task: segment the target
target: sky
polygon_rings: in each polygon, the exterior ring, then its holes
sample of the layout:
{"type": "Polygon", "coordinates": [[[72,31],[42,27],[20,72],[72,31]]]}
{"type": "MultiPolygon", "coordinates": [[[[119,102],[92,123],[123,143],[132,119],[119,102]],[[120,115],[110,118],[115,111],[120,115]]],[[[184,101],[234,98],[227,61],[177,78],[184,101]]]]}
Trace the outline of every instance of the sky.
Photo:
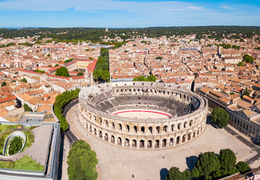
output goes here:
{"type": "Polygon", "coordinates": [[[4,28],[27,27],[92,27],[111,28],[146,27],[171,26],[201,26],[224,25],[255,26],[260,26],[260,0],[231,0],[227,1],[221,0],[200,0],[196,1],[192,0],[181,0],[177,1],[167,0],[83,0],[0,0],[0,27],[4,28]]]}

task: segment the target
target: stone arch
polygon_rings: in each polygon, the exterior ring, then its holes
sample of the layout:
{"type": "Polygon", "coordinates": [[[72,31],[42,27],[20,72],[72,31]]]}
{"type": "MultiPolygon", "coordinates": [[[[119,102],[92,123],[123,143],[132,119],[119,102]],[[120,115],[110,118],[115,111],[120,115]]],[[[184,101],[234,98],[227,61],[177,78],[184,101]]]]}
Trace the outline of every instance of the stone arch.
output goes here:
{"type": "Polygon", "coordinates": [[[180,142],[180,137],[179,135],[176,139],[176,144],[177,146],[180,142]]]}
{"type": "Polygon", "coordinates": [[[88,129],[88,122],[86,120],[85,124],[85,128],[88,129]]]}
{"type": "Polygon", "coordinates": [[[94,135],[97,135],[97,131],[95,127],[94,130],[94,135]]]}
{"type": "Polygon", "coordinates": [[[163,130],[166,134],[167,132],[168,126],[166,124],[163,128],[163,130]]]}
{"type": "Polygon", "coordinates": [[[137,142],[134,138],[132,141],[132,147],[136,147],[135,148],[137,147],[137,142]]]}
{"type": "Polygon", "coordinates": [[[186,135],[185,133],[182,137],[182,142],[185,142],[186,140],[186,135]]]}
{"type": "Polygon", "coordinates": [[[188,141],[191,140],[192,136],[192,132],[189,132],[188,135],[188,140],[187,138],[188,141]]]}
{"type": "Polygon", "coordinates": [[[143,125],[141,128],[141,133],[143,133],[144,135],[145,131],[145,127],[143,125]]]}
{"type": "Polygon", "coordinates": [[[181,123],[178,123],[178,130],[182,129],[181,128],[181,123]]]}
{"type": "Polygon", "coordinates": [[[129,139],[127,138],[125,138],[125,146],[128,147],[129,147],[129,139]]]}
{"type": "Polygon", "coordinates": [[[145,144],[145,141],[144,140],[140,140],[140,148],[144,148],[145,144]]]}
{"type": "Polygon", "coordinates": [[[105,141],[108,141],[109,138],[107,133],[105,133],[104,138],[105,141]]]}
{"type": "Polygon", "coordinates": [[[148,128],[150,133],[152,134],[153,132],[153,127],[151,126],[148,128]]]}
{"type": "Polygon", "coordinates": [[[115,143],[115,139],[114,135],[111,135],[111,143],[115,143]]]}
{"type": "Polygon", "coordinates": [[[99,137],[102,138],[103,136],[102,135],[102,131],[99,131],[99,137]]]}
{"type": "Polygon", "coordinates": [[[190,126],[194,125],[193,124],[193,120],[190,120],[189,125],[190,126]]]}
{"type": "Polygon", "coordinates": [[[174,138],[170,138],[169,145],[170,146],[172,146],[174,142],[174,138]]]}
{"type": "Polygon", "coordinates": [[[123,146],[122,145],[122,141],[121,137],[118,137],[117,140],[117,145],[123,146]]]}
{"type": "Polygon", "coordinates": [[[196,135],[196,130],[194,130],[193,133],[193,139],[196,135]]]}
{"type": "Polygon", "coordinates": [[[129,125],[126,125],[126,131],[129,132],[130,132],[130,128],[129,125]]]}
{"type": "Polygon", "coordinates": [[[122,126],[119,122],[118,127],[118,129],[122,131],[122,126]]]}
{"type": "Polygon", "coordinates": [[[173,123],[171,126],[171,131],[174,131],[175,125],[173,123]]]}
{"type": "Polygon", "coordinates": [[[158,139],[156,140],[155,141],[155,148],[159,148],[160,146],[160,140],[158,139]]]}
{"type": "Polygon", "coordinates": [[[167,145],[167,139],[163,139],[162,142],[162,147],[166,147],[167,145]]]}
{"type": "Polygon", "coordinates": [[[152,148],[152,140],[148,140],[147,147],[148,148],[152,148]]]}
{"type": "Polygon", "coordinates": [[[90,124],[90,129],[89,129],[91,133],[92,131],[92,126],[90,124]]]}
{"type": "Polygon", "coordinates": [[[189,122],[185,121],[183,127],[186,128],[187,128],[187,125],[188,123],[189,122]]]}
{"type": "Polygon", "coordinates": [[[115,129],[115,125],[114,122],[111,122],[111,128],[114,129],[115,129]]]}
{"type": "Polygon", "coordinates": [[[160,131],[160,126],[157,126],[156,129],[156,131],[159,135],[160,131]]]}
{"type": "Polygon", "coordinates": [[[137,133],[137,126],[134,126],[133,128],[135,133],[137,133]]]}
{"type": "Polygon", "coordinates": [[[108,126],[108,121],[106,119],[104,123],[107,128],[108,126]]]}

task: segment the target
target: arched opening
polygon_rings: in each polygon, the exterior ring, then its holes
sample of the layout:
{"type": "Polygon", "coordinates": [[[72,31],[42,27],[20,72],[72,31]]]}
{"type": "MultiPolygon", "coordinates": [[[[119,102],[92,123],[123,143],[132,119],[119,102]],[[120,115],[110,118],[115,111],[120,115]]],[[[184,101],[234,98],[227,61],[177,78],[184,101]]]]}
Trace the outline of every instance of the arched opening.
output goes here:
{"type": "Polygon", "coordinates": [[[140,140],[140,148],[144,148],[144,140],[140,140]]]}
{"type": "Polygon", "coordinates": [[[171,125],[171,131],[174,131],[174,125],[175,124],[171,125]]]}
{"type": "Polygon", "coordinates": [[[199,128],[197,131],[197,136],[199,133],[199,128]]]}
{"type": "Polygon", "coordinates": [[[96,128],[94,128],[94,134],[97,135],[96,128]]]}
{"type": "Polygon", "coordinates": [[[122,130],[122,125],[120,123],[118,126],[119,130],[123,131],[122,130]]]}
{"type": "Polygon", "coordinates": [[[167,141],[167,139],[163,139],[162,143],[162,147],[166,147],[167,141]]]}
{"type": "Polygon", "coordinates": [[[185,142],[186,137],[185,133],[182,138],[182,142],[185,142]]]}
{"type": "Polygon", "coordinates": [[[102,131],[99,131],[99,137],[102,138],[102,131]]]}
{"type": "Polygon", "coordinates": [[[130,130],[130,129],[129,125],[126,125],[126,129],[128,133],[130,130]]]}
{"type": "Polygon", "coordinates": [[[176,140],[176,145],[180,143],[180,136],[178,136],[176,140]]]}
{"type": "Polygon", "coordinates": [[[153,132],[153,128],[151,126],[148,128],[150,133],[152,134],[153,132]]]}
{"type": "Polygon", "coordinates": [[[152,148],[152,140],[148,140],[147,148],[152,148]]]}
{"type": "Polygon", "coordinates": [[[194,131],[193,134],[193,139],[196,135],[196,131],[194,131]]]}
{"type": "Polygon", "coordinates": [[[160,126],[157,126],[156,129],[156,130],[159,135],[160,131],[160,126]]]}
{"type": "Polygon", "coordinates": [[[108,121],[106,119],[105,123],[105,126],[108,127],[108,121]]]}
{"type": "Polygon", "coordinates": [[[188,135],[188,140],[190,140],[192,135],[191,131],[188,135]]]}
{"type": "Polygon", "coordinates": [[[134,126],[134,132],[137,133],[137,126],[134,126]]]}
{"type": "Polygon", "coordinates": [[[181,123],[179,123],[178,126],[178,130],[182,129],[181,128],[181,123]]]}
{"type": "Polygon", "coordinates": [[[136,149],[137,145],[137,141],[134,139],[132,142],[132,147],[135,147],[136,149]]]}
{"type": "Polygon", "coordinates": [[[125,146],[128,147],[129,147],[129,139],[127,138],[125,138],[125,146]]]}
{"type": "Polygon", "coordinates": [[[117,145],[122,145],[122,140],[119,136],[117,139],[117,145]]]}
{"type": "Polygon", "coordinates": [[[85,128],[88,129],[88,123],[86,121],[85,128]]]}
{"type": "Polygon", "coordinates": [[[163,128],[163,130],[166,134],[167,132],[167,130],[168,126],[166,124],[163,128]]]}
{"type": "Polygon", "coordinates": [[[170,138],[169,146],[172,146],[173,144],[173,138],[170,138]]]}
{"type": "Polygon", "coordinates": [[[92,132],[92,126],[90,124],[90,132],[92,132]]]}
{"type": "Polygon", "coordinates": [[[185,122],[183,127],[186,128],[187,126],[187,122],[185,122]]]}
{"type": "Polygon", "coordinates": [[[111,142],[114,143],[115,143],[115,139],[113,135],[111,137],[111,142]]]}
{"type": "Polygon", "coordinates": [[[113,121],[111,124],[111,128],[114,129],[115,129],[115,125],[113,121]]]}
{"type": "Polygon", "coordinates": [[[157,140],[155,142],[155,148],[159,148],[160,142],[161,141],[157,140]]]}
{"type": "Polygon", "coordinates": [[[106,132],[104,138],[107,142],[108,140],[108,134],[106,132]]]}
{"type": "Polygon", "coordinates": [[[141,128],[141,133],[143,133],[144,135],[145,131],[145,127],[143,125],[141,128]]]}
{"type": "Polygon", "coordinates": [[[99,118],[99,123],[102,127],[102,120],[103,119],[99,118]]]}
{"type": "Polygon", "coordinates": [[[193,120],[191,120],[189,124],[191,127],[193,124],[193,120]]]}

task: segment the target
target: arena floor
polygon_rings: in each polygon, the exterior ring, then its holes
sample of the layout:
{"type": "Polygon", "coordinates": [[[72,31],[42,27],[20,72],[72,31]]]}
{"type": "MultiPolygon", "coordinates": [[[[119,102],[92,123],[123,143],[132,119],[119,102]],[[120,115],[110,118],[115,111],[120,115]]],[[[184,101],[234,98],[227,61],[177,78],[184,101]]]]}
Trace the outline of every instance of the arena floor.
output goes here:
{"type": "Polygon", "coordinates": [[[145,110],[126,110],[124,111],[119,111],[112,113],[113,115],[117,116],[133,118],[141,118],[145,119],[148,118],[152,119],[165,118],[171,118],[172,116],[168,114],[161,112],[157,111],[145,110]]]}

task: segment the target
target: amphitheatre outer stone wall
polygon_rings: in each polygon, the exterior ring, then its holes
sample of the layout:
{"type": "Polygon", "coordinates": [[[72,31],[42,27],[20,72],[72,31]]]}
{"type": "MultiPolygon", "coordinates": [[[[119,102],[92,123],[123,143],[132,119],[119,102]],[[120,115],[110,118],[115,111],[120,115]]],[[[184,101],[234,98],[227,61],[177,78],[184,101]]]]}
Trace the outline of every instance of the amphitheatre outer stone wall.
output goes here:
{"type": "MultiPolygon", "coordinates": [[[[119,83],[108,83],[87,87],[82,90],[79,95],[79,107],[80,111],[79,116],[79,120],[82,126],[90,133],[100,139],[111,143],[115,145],[131,148],[142,149],[152,149],[172,147],[186,143],[197,137],[205,130],[208,106],[207,100],[192,92],[180,86],[161,83],[141,82],[121,82],[119,83]],[[153,119],[144,119],[132,118],[113,116],[110,111],[103,112],[94,107],[99,105],[97,102],[104,100],[109,101],[115,97],[126,96],[154,96],[168,98],[173,98],[178,101],[184,102],[185,104],[189,104],[193,102],[197,102],[197,107],[192,111],[182,116],[174,116],[173,118],[153,119]],[[97,100],[92,100],[96,97],[101,97],[104,97],[97,100]],[[110,96],[111,93],[113,97],[110,96]]],[[[136,109],[139,106],[150,108],[151,106],[145,103],[146,104],[136,104],[136,109]]],[[[118,107],[127,107],[123,105],[118,105],[118,107]]],[[[168,111],[164,106],[163,108],[168,111]]]]}

